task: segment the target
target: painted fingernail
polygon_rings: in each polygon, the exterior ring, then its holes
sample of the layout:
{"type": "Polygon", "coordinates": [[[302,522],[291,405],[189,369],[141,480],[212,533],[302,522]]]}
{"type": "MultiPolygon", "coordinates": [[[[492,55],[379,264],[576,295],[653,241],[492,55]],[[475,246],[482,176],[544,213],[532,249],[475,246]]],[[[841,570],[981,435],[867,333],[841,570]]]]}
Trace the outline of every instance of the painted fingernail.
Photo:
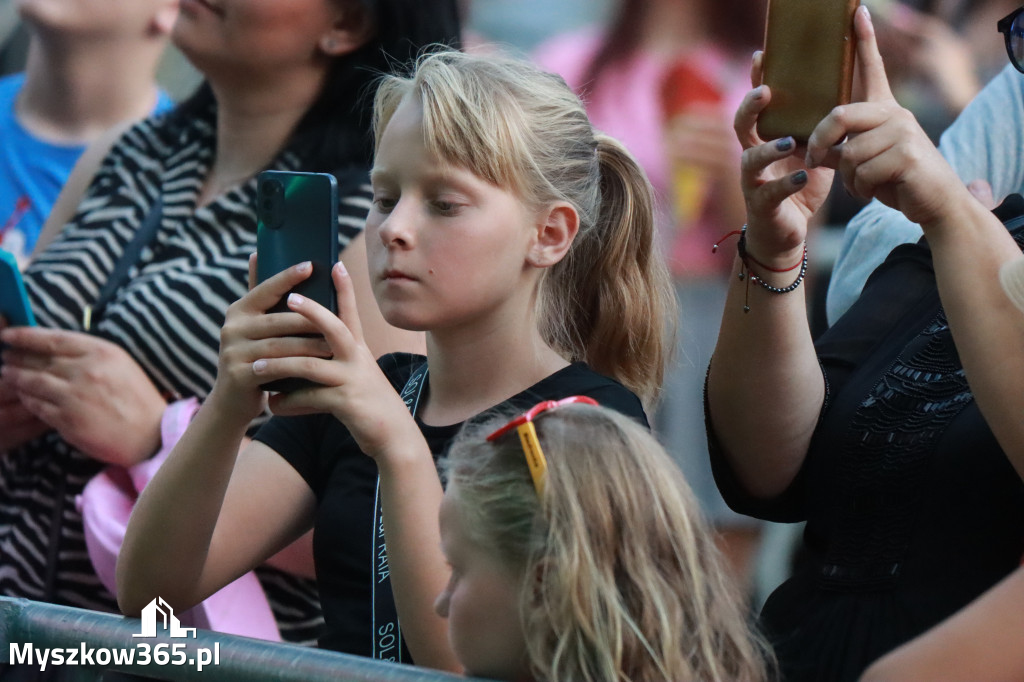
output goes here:
{"type": "Polygon", "coordinates": [[[252,367],[254,373],[259,374],[266,370],[267,364],[266,360],[261,359],[253,362],[252,367]]]}
{"type": "Polygon", "coordinates": [[[298,294],[293,293],[288,295],[288,304],[294,306],[301,306],[305,301],[304,297],[298,294]]]}
{"type": "Polygon", "coordinates": [[[296,265],[296,271],[300,273],[305,273],[310,271],[312,267],[311,261],[305,261],[296,265]]]}
{"type": "Polygon", "coordinates": [[[795,143],[793,137],[788,137],[777,140],[775,145],[777,150],[781,152],[789,151],[793,148],[795,143]]]}
{"type": "Polygon", "coordinates": [[[808,175],[806,171],[801,170],[794,173],[791,177],[791,182],[795,185],[801,185],[806,183],[808,179],[808,175]]]}

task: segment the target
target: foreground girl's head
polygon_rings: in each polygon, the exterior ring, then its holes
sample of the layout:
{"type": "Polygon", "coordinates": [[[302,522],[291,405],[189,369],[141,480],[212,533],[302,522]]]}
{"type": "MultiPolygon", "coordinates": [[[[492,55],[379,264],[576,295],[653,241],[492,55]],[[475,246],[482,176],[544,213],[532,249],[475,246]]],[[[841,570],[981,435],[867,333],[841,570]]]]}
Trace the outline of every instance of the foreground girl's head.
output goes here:
{"type": "Polygon", "coordinates": [[[447,463],[448,487],[442,509],[442,542],[452,567],[452,580],[438,600],[438,612],[448,616],[452,646],[470,673],[512,679],[526,671],[539,680],[759,680],[765,677],[762,646],[747,626],[744,606],[719,563],[715,546],[679,470],[646,429],[623,416],[601,407],[573,404],[544,411],[532,420],[548,467],[540,486],[535,485],[516,428],[490,442],[484,438],[505,420],[468,428],[453,445],[447,463]]]}
{"type": "MultiPolygon", "coordinates": [[[[469,55],[450,51],[421,57],[411,78],[387,77],[378,90],[374,121],[378,164],[383,154],[395,150],[386,137],[394,116],[406,123],[408,109],[416,109],[425,153],[438,163],[512,195],[525,212],[542,215],[561,210],[556,218],[565,221],[571,233],[567,250],[547,260],[526,252],[516,267],[536,271],[535,297],[538,323],[545,342],[569,360],[586,360],[595,370],[613,376],[645,398],[650,398],[659,384],[664,362],[668,310],[673,310],[669,280],[661,257],[655,247],[652,193],[646,177],[620,143],[594,131],[579,100],[558,76],[543,72],[526,62],[492,56],[469,55]]],[[[367,224],[371,235],[384,220],[375,207],[367,224]]],[[[434,205],[442,211],[449,207],[443,196],[434,205]]],[[[505,250],[518,248],[518,241],[509,238],[505,250]]],[[[389,209],[400,204],[400,197],[390,196],[389,209]]],[[[372,235],[367,248],[375,248],[372,235]]]]}

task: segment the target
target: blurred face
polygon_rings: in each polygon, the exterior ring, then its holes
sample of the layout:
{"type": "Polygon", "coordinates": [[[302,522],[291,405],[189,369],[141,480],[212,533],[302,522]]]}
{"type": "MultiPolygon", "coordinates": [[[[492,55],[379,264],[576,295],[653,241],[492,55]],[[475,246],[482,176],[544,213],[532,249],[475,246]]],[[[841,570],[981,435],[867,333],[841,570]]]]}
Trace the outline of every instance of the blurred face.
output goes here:
{"type": "Polygon", "coordinates": [[[471,540],[466,533],[456,491],[450,486],[441,505],[440,524],[442,549],[453,571],[448,584],[435,603],[435,609],[440,616],[448,619],[450,645],[469,675],[499,680],[529,680],[525,640],[519,618],[518,599],[518,581],[494,555],[471,540]]]}
{"type": "Polygon", "coordinates": [[[58,31],[72,35],[93,36],[97,37],[123,35],[142,36],[151,24],[158,9],[176,5],[178,0],[16,0],[18,10],[24,19],[42,30],[58,31]]]}
{"type": "Polygon", "coordinates": [[[432,330],[451,328],[511,311],[522,319],[523,308],[514,303],[531,294],[536,274],[526,260],[532,241],[536,239],[536,214],[528,210],[515,194],[490,183],[467,170],[451,166],[429,153],[423,141],[422,106],[415,97],[403,99],[382,135],[372,175],[374,198],[366,226],[368,255],[375,296],[386,320],[405,329],[432,330]]]}
{"type": "Polygon", "coordinates": [[[344,3],[334,0],[181,0],[180,16],[172,34],[173,41],[203,71],[220,66],[228,66],[260,69],[270,66],[278,67],[290,64],[307,64],[319,55],[320,42],[340,18],[344,3]]]}

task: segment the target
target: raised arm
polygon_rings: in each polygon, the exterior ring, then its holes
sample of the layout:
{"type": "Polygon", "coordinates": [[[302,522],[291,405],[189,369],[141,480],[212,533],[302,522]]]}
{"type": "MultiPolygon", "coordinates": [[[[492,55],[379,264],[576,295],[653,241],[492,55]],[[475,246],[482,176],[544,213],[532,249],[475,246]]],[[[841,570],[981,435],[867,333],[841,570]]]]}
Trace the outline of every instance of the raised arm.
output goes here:
{"type": "Polygon", "coordinates": [[[1024,569],[1019,569],[986,593],[939,625],[891,652],[872,665],[861,678],[861,682],[932,682],[936,680],[971,680],[975,682],[999,682],[1024,678],[1024,648],[1020,644],[1021,633],[1024,629],[1024,569]]]}
{"type": "MultiPolygon", "coordinates": [[[[1024,79],[1011,65],[1007,65],[964,110],[958,118],[940,137],[939,151],[965,184],[981,180],[989,184],[997,204],[1007,194],[1024,190],[1024,164],[1019,163],[1019,150],[1024,148],[1024,79]]],[[[922,235],[921,227],[896,210],[876,200],[859,212],[845,228],[842,247],[830,280],[827,303],[828,322],[834,323],[858,297],[867,278],[896,245],[917,241],[922,235]]]]}
{"type": "MultiPolygon", "coordinates": [[[[921,226],[931,248],[939,292],[972,393],[987,422],[1018,472],[1024,476],[1024,419],[1024,391],[1024,321],[1000,286],[998,273],[1004,263],[1020,257],[1020,249],[1002,224],[972,195],[928,139],[912,115],[892,98],[881,60],[872,40],[861,40],[869,48],[862,51],[861,67],[866,81],[867,102],[836,108],[816,129],[808,143],[808,159],[811,165],[822,164],[839,169],[848,191],[857,196],[876,199],[902,212],[909,220],[921,226]]],[[[856,17],[859,30],[873,36],[866,8],[861,7],[856,17]]]]}
{"type": "Polygon", "coordinates": [[[258,386],[265,381],[252,370],[257,359],[291,356],[324,355],[328,352],[322,339],[298,336],[316,331],[302,316],[291,314],[263,315],[281,296],[310,273],[308,268],[291,268],[255,288],[229,308],[222,334],[217,380],[206,402],[135,506],[119,558],[117,572],[119,605],[125,613],[135,614],[157,594],[179,609],[189,607],[258,565],[311,527],[315,502],[312,490],[295,470],[267,446],[254,441],[238,454],[247,426],[263,409],[264,393],[258,386]]]}
{"type": "Polygon", "coordinates": [[[256,370],[261,382],[288,377],[305,377],[319,386],[287,394],[275,394],[269,402],[273,413],[283,415],[330,413],[346,425],[362,452],[373,458],[379,467],[382,511],[390,576],[405,643],[418,665],[450,670],[461,669],[448,643],[446,622],[434,612],[433,603],[451,574],[440,548],[438,515],[443,494],[431,452],[414,419],[374,359],[364,339],[352,279],[341,262],[331,272],[338,292],[338,317],[315,302],[296,295],[288,297],[289,308],[307,319],[323,336],[330,349],[321,359],[306,357],[280,357],[268,360],[256,370]]]}
{"type": "MultiPolygon", "coordinates": [[[[791,137],[764,143],[755,132],[757,117],[771,99],[770,89],[761,85],[747,94],[736,115],[735,130],[744,149],[741,178],[748,212],[745,245],[751,270],[743,280],[737,279],[742,265],[737,257],[708,380],[708,404],[710,424],[725,456],[749,494],[768,499],[784,491],[801,466],[823,402],[824,384],[812,343],[803,287],[784,294],[772,293],[748,278],[753,273],[775,288],[786,288],[796,281],[804,255],[804,245],[809,217],[822,205],[831,183],[832,172],[826,169],[806,170],[791,137]]],[[[760,81],[760,55],[755,56],[752,79],[755,84],[760,81]]]]}

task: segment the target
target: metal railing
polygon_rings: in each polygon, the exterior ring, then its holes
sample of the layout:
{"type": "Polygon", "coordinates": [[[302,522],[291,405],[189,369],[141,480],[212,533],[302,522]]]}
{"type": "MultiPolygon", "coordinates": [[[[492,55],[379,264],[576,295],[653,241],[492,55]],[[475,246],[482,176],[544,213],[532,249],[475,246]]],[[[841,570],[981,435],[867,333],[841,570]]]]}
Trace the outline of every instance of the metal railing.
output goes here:
{"type": "Polygon", "coordinates": [[[0,680],[13,682],[44,681],[105,682],[140,680],[246,682],[263,680],[317,682],[451,682],[465,678],[411,666],[383,662],[339,653],[198,630],[193,637],[173,638],[165,631],[153,638],[140,639],[141,621],[137,619],[26,600],[0,597],[0,680]],[[63,661],[56,665],[53,651],[60,651],[63,661]],[[76,651],[74,665],[67,661],[69,651],[76,651]],[[40,659],[44,655],[48,660],[42,671],[40,659]],[[132,651],[132,663],[126,662],[127,651],[132,651]],[[205,663],[202,670],[197,670],[197,663],[205,663]]]}

